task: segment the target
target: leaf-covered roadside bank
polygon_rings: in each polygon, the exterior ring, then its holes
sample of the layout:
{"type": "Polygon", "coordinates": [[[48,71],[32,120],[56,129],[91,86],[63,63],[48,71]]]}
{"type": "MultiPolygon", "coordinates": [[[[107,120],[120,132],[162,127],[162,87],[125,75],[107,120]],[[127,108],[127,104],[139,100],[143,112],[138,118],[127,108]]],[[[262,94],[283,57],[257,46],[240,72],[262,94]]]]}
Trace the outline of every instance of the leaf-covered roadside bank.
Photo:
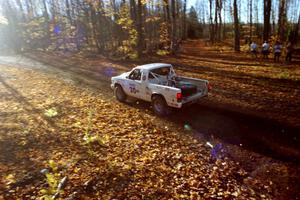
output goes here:
{"type": "Polygon", "coordinates": [[[154,117],[141,110],[131,108],[107,99],[86,89],[76,87],[70,83],[58,80],[55,76],[47,75],[32,70],[2,66],[0,68],[0,120],[0,198],[7,199],[49,199],[53,198],[72,199],[197,199],[273,199],[275,192],[272,181],[266,184],[250,176],[241,168],[240,164],[227,158],[213,160],[211,156],[211,149],[205,145],[205,141],[197,140],[187,133],[181,133],[158,126],[154,122],[154,117]]]}

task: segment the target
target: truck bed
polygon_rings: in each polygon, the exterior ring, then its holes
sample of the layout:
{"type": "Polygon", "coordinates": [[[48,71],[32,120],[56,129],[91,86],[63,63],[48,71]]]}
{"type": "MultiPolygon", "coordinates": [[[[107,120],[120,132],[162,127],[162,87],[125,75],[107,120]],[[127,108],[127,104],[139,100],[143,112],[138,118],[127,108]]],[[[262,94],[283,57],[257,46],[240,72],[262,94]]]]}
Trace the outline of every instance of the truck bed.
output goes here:
{"type": "Polygon", "coordinates": [[[184,77],[176,77],[177,81],[183,82],[187,82],[191,84],[196,86],[197,88],[197,92],[192,95],[188,96],[184,96],[184,98],[183,100],[189,101],[195,98],[202,97],[202,96],[206,96],[208,92],[207,85],[207,81],[205,80],[192,78],[184,77]]]}

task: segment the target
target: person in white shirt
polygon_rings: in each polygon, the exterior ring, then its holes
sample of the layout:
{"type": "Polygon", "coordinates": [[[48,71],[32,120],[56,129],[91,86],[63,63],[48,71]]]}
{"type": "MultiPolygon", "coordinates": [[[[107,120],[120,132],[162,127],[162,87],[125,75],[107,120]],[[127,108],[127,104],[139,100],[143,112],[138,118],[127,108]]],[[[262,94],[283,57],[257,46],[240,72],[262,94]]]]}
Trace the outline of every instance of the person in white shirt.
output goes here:
{"type": "Polygon", "coordinates": [[[253,41],[250,46],[250,50],[253,57],[254,55],[257,59],[257,44],[253,41]]]}
{"type": "Polygon", "coordinates": [[[280,41],[277,41],[274,46],[273,48],[274,50],[274,62],[279,62],[279,59],[281,55],[281,53],[282,45],[278,42],[280,41]]]}
{"type": "Polygon", "coordinates": [[[269,44],[267,41],[265,41],[262,46],[262,50],[263,58],[269,59],[268,58],[270,45],[269,44]]]}

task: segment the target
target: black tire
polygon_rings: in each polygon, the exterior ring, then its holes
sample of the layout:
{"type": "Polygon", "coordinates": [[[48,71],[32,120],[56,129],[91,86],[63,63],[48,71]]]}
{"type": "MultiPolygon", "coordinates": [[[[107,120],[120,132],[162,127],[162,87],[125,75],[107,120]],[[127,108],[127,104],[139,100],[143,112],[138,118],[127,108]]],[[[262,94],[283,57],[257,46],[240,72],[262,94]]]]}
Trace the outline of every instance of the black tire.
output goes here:
{"type": "Polygon", "coordinates": [[[170,113],[170,109],[167,104],[165,100],[162,96],[156,95],[152,98],[152,104],[153,110],[156,114],[160,116],[164,116],[170,113]]]}
{"type": "Polygon", "coordinates": [[[116,99],[121,102],[126,102],[127,96],[124,91],[122,87],[120,85],[116,85],[114,91],[116,99]]]}

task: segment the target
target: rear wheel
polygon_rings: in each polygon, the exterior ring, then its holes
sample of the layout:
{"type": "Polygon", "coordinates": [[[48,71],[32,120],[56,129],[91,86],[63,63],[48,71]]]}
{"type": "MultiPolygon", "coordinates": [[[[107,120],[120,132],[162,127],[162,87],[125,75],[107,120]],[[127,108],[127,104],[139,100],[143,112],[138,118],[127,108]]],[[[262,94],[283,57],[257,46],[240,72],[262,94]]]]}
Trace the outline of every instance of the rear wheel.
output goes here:
{"type": "Polygon", "coordinates": [[[152,106],[155,113],[160,116],[164,116],[170,113],[170,109],[167,104],[164,98],[161,96],[160,96],[157,95],[152,98],[152,106]]]}
{"type": "Polygon", "coordinates": [[[114,92],[117,100],[121,102],[125,102],[127,98],[127,96],[124,91],[122,87],[120,85],[116,85],[115,88],[114,92]]]}

